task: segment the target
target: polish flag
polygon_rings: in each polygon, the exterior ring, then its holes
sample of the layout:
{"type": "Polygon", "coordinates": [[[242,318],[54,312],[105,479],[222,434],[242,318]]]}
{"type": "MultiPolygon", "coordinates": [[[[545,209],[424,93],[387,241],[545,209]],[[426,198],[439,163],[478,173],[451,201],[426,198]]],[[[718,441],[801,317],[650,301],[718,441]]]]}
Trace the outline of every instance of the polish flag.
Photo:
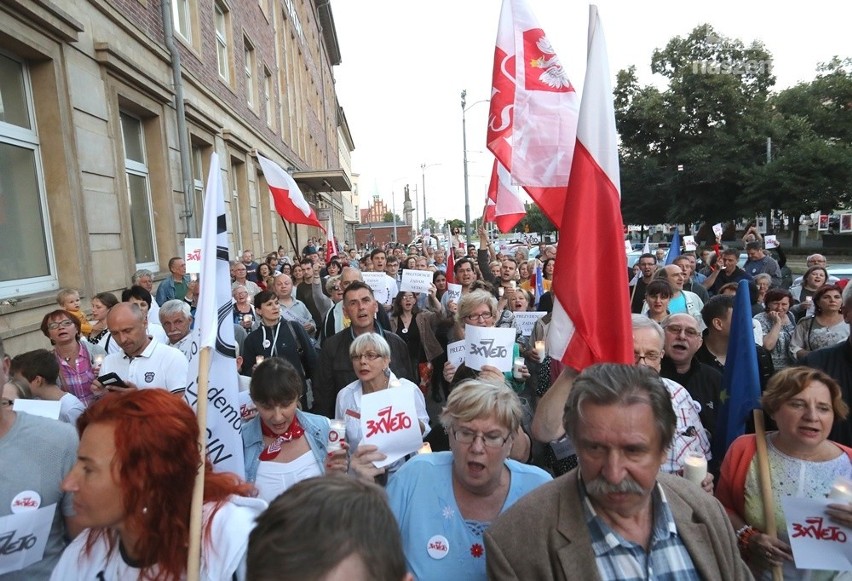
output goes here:
{"type": "Polygon", "coordinates": [[[327,236],[326,249],[326,260],[329,264],[333,257],[338,256],[338,250],[336,242],[334,237],[333,230],[333,224],[331,218],[328,224],[328,228],[326,231],[327,236]]]}
{"type": "Polygon", "coordinates": [[[450,245],[447,255],[447,266],[445,276],[448,283],[455,283],[454,276],[454,248],[450,245]]]}
{"type": "Polygon", "coordinates": [[[511,174],[511,183],[523,187],[552,223],[558,225],[561,220],[576,137],[579,100],[551,44],[524,0],[503,0],[496,43],[487,137],[487,147],[511,174]]]}
{"type": "Polygon", "coordinates": [[[620,208],[620,185],[616,128],[606,46],[596,6],[592,5],[590,10],[587,67],[575,149],[565,208],[560,223],[560,243],[553,275],[554,307],[547,338],[548,352],[568,366],[580,370],[596,362],[633,363],[630,305],[627,294],[612,290],[627,287],[626,258],[623,248],[623,232],[620,208]]]}
{"type": "Polygon", "coordinates": [[[282,168],[274,162],[257,153],[257,157],[273,198],[276,211],[286,222],[316,226],[323,229],[313,210],[307,202],[293,178],[282,168]]]}
{"type": "Polygon", "coordinates": [[[502,233],[510,232],[527,213],[523,203],[519,189],[511,184],[511,176],[504,166],[495,159],[490,182],[488,188],[488,198],[486,210],[486,220],[495,223],[502,233]]]}

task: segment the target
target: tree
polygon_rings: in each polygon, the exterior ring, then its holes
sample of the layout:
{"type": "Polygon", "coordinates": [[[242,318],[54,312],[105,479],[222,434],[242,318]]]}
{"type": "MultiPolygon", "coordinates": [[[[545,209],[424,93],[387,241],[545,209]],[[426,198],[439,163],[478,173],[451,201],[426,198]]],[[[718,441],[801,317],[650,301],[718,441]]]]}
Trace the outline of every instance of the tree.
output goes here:
{"type": "Polygon", "coordinates": [[[525,203],[526,216],[520,220],[513,230],[513,232],[525,232],[527,227],[529,227],[529,232],[536,232],[540,233],[553,231],[557,229],[543,213],[539,207],[533,203],[525,203]]]}
{"type": "Polygon", "coordinates": [[[840,60],[836,58],[819,67],[817,77],[811,83],[801,83],[782,92],[771,100],[773,112],[771,123],[773,154],[771,161],[754,165],[745,183],[746,202],[756,207],[780,209],[791,218],[795,246],[798,242],[798,222],[801,215],[818,211],[829,214],[834,209],[852,204],[852,101],[852,59],[840,60]]]}
{"type": "Polygon", "coordinates": [[[436,233],[440,232],[440,227],[438,223],[434,218],[429,217],[424,220],[422,224],[422,228],[428,228],[432,234],[436,234],[436,233]]]}
{"type": "Polygon", "coordinates": [[[633,67],[618,73],[615,94],[616,119],[620,135],[622,202],[626,221],[639,223],[712,221],[716,222],[741,215],[745,209],[742,203],[743,184],[750,168],[758,162],[764,149],[767,121],[767,98],[775,80],[771,73],[771,56],[758,41],[746,47],[741,40],[724,37],[707,24],[695,28],[686,38],[675,37],[662,49],[655,50],[652,57],[652,71],[668,79],[668,88],[640,87],[633,67]]]}
{"type": "MultiPolygon", "coordinates": [[[[395,214],[392,212],[386,212],[383,216],[383,221],[386,222],[394,222],[394,218],[395,214]]],[[[397,215],[396,216],[396,220],[397,224],[405,224],[405,223],[402,219],[402,218],[397,215]]]]}

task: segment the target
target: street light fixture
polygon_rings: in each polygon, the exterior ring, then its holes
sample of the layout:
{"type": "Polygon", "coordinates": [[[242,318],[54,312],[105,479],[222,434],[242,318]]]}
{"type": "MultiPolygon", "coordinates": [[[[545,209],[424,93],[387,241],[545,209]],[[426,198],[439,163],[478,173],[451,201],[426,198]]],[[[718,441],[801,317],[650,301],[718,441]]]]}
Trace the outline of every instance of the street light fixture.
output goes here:
{"type": "Polygon", "coordinates": [[[491,100],[485,99],[477,101],[466,107],[466,90],[462,90],[461,95],[462,118],[463,134],[463,145],[464,185],[465,211],[465,231],[467,243],[470,244],[471,240],[471,234],[470,227],[471,223],[469,197],[468,174],[468,166],[466,140],[466,122],[465,115],[468,110],[480,103],[485,103],[491,100]]]}

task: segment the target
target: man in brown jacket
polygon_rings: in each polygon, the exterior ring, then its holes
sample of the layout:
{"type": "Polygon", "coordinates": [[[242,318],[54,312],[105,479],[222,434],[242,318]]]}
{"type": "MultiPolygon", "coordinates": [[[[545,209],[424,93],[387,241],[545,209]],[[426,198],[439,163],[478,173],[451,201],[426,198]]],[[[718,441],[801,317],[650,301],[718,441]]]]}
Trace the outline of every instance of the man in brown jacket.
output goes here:
{"type": "Polygon", "coordinates": [[[600,364],[584,370],[576,379],[565,408],[564,425],[577,450],[579,468],[534,490],[501,515],[485,534],[488,575],[492,579],[535,579],[539,581],[569,579],[681,578],[685,579],[730,580],[753,578],[740,557],[734,532],[721,504],[697,486],[677,476],[659,473],[677,424],[670,398],[658,375],[642,365],[600,364]]]}

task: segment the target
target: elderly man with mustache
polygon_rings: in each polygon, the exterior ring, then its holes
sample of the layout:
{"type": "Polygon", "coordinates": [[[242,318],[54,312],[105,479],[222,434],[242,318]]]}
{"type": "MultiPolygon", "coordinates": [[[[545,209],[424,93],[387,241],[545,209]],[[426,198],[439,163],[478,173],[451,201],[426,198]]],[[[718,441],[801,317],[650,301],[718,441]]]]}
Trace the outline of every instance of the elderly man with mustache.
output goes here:
{"type": "Polygon", "coordinates": [[[567,474],[535,489],[499,516],[485,534],[489,579],[601,579],[606,580],[647,578],[729,580],[753,578],[740,557],[734,532],[719,501],[685,479],[659,471],[668,456],[667,448],[674,435],[677,421],[668,391],[656,371],[643,365],[599,364],[585,369],[574,381],[565,409],[563,424],[576,448],[579,466],[567,474]]]}

